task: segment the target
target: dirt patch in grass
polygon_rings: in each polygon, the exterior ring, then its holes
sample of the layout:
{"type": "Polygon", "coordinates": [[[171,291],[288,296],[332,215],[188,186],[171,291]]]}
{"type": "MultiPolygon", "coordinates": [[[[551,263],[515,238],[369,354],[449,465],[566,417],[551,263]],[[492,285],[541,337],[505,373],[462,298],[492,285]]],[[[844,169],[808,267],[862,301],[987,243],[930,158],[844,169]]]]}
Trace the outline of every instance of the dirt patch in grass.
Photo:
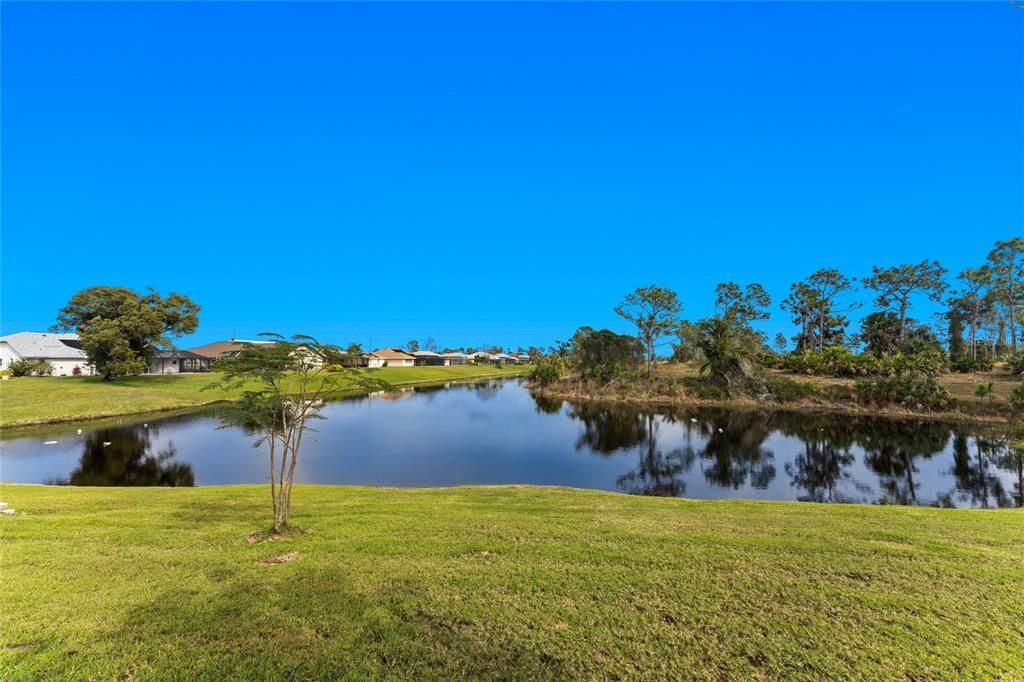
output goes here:
{"type": "Polygon", "coordinates": [[[263,565],[274,565],[291,562],[295,560],[299,557],[299,553],[296,551],[292,551],[281,555],[261,560],[259,563],[263,565]]]}

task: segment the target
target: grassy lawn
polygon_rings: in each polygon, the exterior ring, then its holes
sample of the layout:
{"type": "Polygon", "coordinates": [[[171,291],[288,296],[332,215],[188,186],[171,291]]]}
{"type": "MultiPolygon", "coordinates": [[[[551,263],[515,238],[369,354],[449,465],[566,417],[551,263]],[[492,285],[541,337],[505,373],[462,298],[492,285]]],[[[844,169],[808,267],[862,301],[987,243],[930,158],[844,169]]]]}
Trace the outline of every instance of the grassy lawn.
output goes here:
{"type": "Polygon", "coordinates": [[[149,678],[202,679],[470,678],[855,679],[1021,679],[1024,663],[1024,512],[722,501],[701,502],[531,487],[474,487],[447,489],[385,489],[303,486],[295,492],[295,521],[305,532],[248,545],[244,535],[265,525],[269,495],[262,485],[184,489],[101,489],[2,485],[0,496],[20,513],[1,517],[0,669],[4,680],[149,678]],[[296,559],[276,566],[259,562],[294,552],[296,559]]]}
{"type": "MultiPolygon", "coordinates": [[[[185,407],[192,407],[237,397],[237,392],[200,390],[219,377],[215,374],[186,374],[181,375],[148,375],[120,378],[112,382],[103,382],[99,377],[64,377],[14,378],[0,382],[0,426],[11,426],[126,414],[185,407]]],[[[413,384],[521,374],[528,371],[529,366],[510,366],[506,367],[466,365],[446,367],[398,367],[369,370],[368,375],[377,377],[397,386],[413,384]]]]}

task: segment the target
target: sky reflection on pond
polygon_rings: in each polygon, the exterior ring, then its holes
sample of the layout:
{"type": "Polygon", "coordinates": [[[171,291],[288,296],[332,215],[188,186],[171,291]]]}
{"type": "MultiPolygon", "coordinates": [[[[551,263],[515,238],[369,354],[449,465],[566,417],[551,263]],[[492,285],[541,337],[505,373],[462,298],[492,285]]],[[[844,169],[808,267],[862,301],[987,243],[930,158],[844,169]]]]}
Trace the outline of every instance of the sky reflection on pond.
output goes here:
{"type": "MultiPolygon", "coordinates": [[[[997,434],[981,436],[972,427],[931,421],[714,409],[647,411],[634,406],[554,401],[532,397],[517,379],[409,389],[397,394],[341,400],[327,405],[303,449],[295,479],[308,483],[413,486],[521,483],[574,486],[649,495],[992,507],[1022,506],[1024,457],[997,434]]],[[[237,428],[223,428],[215,412],[207,412],[90,428],[88,423],[22,431],[0,441],[0,480],[81,485],[200,485],[266,482],[267,459],[263,450],[252,447],[253,438],[237,428]]]]}

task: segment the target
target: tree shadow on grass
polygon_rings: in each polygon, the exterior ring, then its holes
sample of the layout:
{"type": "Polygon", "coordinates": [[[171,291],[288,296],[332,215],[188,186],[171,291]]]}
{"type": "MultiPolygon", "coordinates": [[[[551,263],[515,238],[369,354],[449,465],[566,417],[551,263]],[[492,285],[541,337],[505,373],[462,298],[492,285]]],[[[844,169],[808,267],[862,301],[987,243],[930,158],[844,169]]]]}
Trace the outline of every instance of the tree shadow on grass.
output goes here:
{"type": "Polygon", "coordinates": [[[103,640],[113,642],[128,640],[130,647],[118,647],[119,664],[109,674],[152,674],[204,679],[246,678],[251,679],[318,679],[398,677],[404,679],[564,679],[571,676],[566,664],[553,654],[488,627],[488,623],[458,613],[426,596],[423,581],[406,578],[382,580],[370,589],[353,586],[352,574],[344,569],[313,564],[306,555],[287,565],[256,566],[259,556],[254,551],[252,566],[240,567],[213,591],[207,581],[193,589],[184,586],[165,590],[132,609],[103,640]]]}

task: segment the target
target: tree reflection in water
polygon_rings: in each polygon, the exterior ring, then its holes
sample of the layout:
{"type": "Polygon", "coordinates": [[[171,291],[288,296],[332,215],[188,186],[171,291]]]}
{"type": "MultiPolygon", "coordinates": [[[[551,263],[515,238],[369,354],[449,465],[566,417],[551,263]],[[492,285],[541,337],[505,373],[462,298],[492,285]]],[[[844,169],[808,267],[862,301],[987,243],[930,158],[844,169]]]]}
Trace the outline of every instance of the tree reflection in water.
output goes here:
{"type": "Polygon", "coordinates": [[[973,506],[984,508],[997,507],[1020,506],[1019,485],[1013,496],[1008,494],[996,470],[997,466],[1012,471],[1012,458],[1015,453],[1005,438],[976,436],[973,440],[973,450],[967,436],[958,433],[954,435],[953,450],[953,466],[951,472],[955,478],[957,492],[971,501],[973,506]]]}
{"type": "MultiPolygon", "coordinates": [[[[792,486],[805,492],[797,498],[802,501],[823,502],[843,502],[852,501],[840,491],[840,484],[852,480],[848,469],[856,460],[851,450],[855,443],[855,427],[851,421],[826,418],[819,415],[786,415],[780,422],[780,429],[785,435],[799,438],[803,448],[785,466],[786,473],[790,476],[792,486]]],[[[855,487],[862,490],[867,488],[854,482],[855,487]]]]}
{"type": "Polygon", "coordinates": [[[1014,475],[1013,492],[1010,497],[1012,504],[1018,507],[1024,507],[1024,442],[1018,442],[1014,444],[1007,444],[997,459],[998,466],[1014,475]]]}
{"type": "Polygon", "coordinates": [[[942,452],[949,442],[950,430],[946,427],[911,421],[890,421],[880,419],[872,421],[871,428],[865,430],[858,440],[865,451],[865,464],[878,475],[883,496],[878,502],[904,504],[918,504],[917,485],[914,476],[918,471],[915,460],[930,458],[942,452]]]}
{"type": "Polygon", "coordinates": [[[569,416],[583,423],[583,431],[579,437],[575,446],[578,451],[587,448],[599,454],[611,454],[618,451],[632,449],[647,441],[650,430],[648,422],[643,414],[633,405],[612,405],[584,403],[571,406],[569,416]]]}
{"type": "Polygon", "coordinates": [[[156,430],[134,427],[105,429],[89,433],[83,440],[83,450],[79,465],[68,478],[53,482],[58,484],[83,486],[195,486],[193,468],[188,464],[173,461],[177,454],[172,443],[163,450],[153,453],[151,439],[156,430]]]}
{"type": "MultiPolygon", "coordinates": [[[[658,445],[658,418],[653,413],[640,411],[633,405],[572,404],[569,415],[583,424],[583,430],[576,443],[576,450],[588,449],[595,453],[606,455],[621,451],[636,450],[639,460],[637,466],[617,479],[617,486],[624,491],[634,494],[661,496],[680,496],[685,493],[686,485],[683,477],[695,461],[695,454],[691,448],[678,448],[665,453],[658,445]]],[[[659,419],[673,421],[672,417],[666,416],[659,419]]]]}
{"type": "MultiPolygon", "coordinates": [[[[627,492],[651,495],[684,495],[696,461],[705,480],[714,487],[739,490],[746,486],[766,489],[777,476],[776,454],[765,444],[774,433],[800,441],[787,447],[782,462],[791,487],[798,491],[794,499],[818,502],[860,502],[986,506],[1024,506],[1024,447],[1015,447],[1005,437],[972,435],[961,427],[943,423],[788,412],[706,409],[678,412],[665,409],[656,414],[628,404],[569,403],[568,415],[583,424],[575,449],[605,456],[621,452],[635,452],[639,459],[634,468],[617,478],[617,487],[627,492]],[[918,479],[920,463],[942,453],[952,458],[953,467],[941,474],[954,484],[953,492],[938,491],[930,473],[927,491],[921,494],[918,479]],[[670,423],[683,425],[681,440],[669,447],[661,430],[670,423]],[[855,478],[854,471],[860,478],[869,473],[878,478],[871,482],[855,478]],[[863,451],[863,462],[858,466],[858,451],[863,451]],[[1013,475],[1012,487],[1005,473],[1013,475]]],[[[563,402],[537,399],[537,411],[548,413],[563,410],[563,402]]]]}
{"type": "Polygon", "coordinates": [[[764,442],[772,432],[771,415],[753,411],[717,411],[706,421],[700,422],[699,430],[706,436],[706,442],[700,453],[703,472],[707,481],[721,487],[741,488],[749,482],[752,487],[762,489],[767,487],[775,477],[774,454],[764,446],[764,442]]]}
{"type": "Polygon", "coordinates": [[[537,395],[533,397],[535,404],[535,409],[538,414],[556,414],[561,412],[563,408],[563,400],[550,398],[537,395]]]}
{"type": "Polygon", "coordinates": [[[644,446],[638,452],[640,460],[636,468],[617,478],[617,486],[625,492],[653,496],[682,496],[686,490],[686,483],[683,478],[692,466],[696,458],[694,450],[690,447],[676,448],[664,454],[657,444],[657,433],[659,425],[653,413],[645,413],[641,420],[645,428],[644,446]]]}

